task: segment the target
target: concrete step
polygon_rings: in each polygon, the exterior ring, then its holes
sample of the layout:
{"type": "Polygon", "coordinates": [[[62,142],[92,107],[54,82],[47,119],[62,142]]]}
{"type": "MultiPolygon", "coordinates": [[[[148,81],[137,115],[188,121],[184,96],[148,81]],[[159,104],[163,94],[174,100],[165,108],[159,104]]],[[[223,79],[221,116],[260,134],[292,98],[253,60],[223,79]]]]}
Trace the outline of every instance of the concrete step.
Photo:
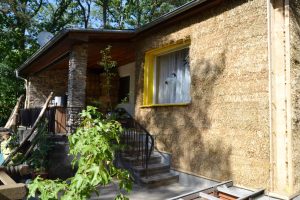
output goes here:
{"type": "Polygon", "coordinates": [[[145,140],[139,139],[141,140],[132,140],[124,142],[125,145],[128,146],[142,146],[146,144],[145,140]]]}
{"type": "MultiPolygon", "coordinates": [[[[130,155],[134,155],[141,154],[143,151],[143,154],[145,154],[146,148],[144,147],[133,147],[129,146],[127,147],[123,150],[121,151],[125,154],[130,155]]],[[[149,152],[150,150],[150,145],[148,150],[149,152]]]]}
{"type": "MultiPolygon", "coordinates": [[[[123,155],[123,159],[126,160],[124,161],[130,163],[132,165],[139,165],[141,161],[139,159],[138,161],[136,156],[132,156],[128,155],[124,154],[126,155],[123,155]]],[[[150,158],[149,159],[149,164],[157,164],[161,162],[161,156],[158,154],[152,154],[150,158]]]]}
{"type": "Polygon", "coordinates": [[[168,173],[164,173],[151,176],[146,177],[142,177],[140,180],[142,185],[152,188],[153,187],[157,187],[166,185],[178,182],[179,176],[169,172],[168,173]]]}
{"type": "MultiPolygon", "coordinates": [[[[158,164],[149,164],[148,167],[148,175],[151,176],[158,174],[162,174],[167,173],[170,171],[170,165],[161,163],[156,163],[158,164]]],[[[147,171],[145,167],[140,165],[136,166],[133,166],[132,169],[140,175],[138,176],[142,176],[140,177],[146,176],[147,171]]]]}

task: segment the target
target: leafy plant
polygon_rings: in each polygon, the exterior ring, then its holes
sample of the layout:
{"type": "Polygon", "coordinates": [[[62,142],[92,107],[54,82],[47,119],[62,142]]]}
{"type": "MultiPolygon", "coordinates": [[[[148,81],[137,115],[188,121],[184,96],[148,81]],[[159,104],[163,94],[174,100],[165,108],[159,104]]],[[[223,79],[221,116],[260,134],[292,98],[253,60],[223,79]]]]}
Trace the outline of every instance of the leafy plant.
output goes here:
{"type": "MultiPolygon", "coordinates": [[[[119,188],[129,192],[132,187],[132,181],[129,173],[125,170],[116,168],[113,162],[115,158],[115,153],[120,147],[120,136],[122,132],[122,127],[118,122],[105,117],[94,107],[89,106],[81,113],[82,121],[81,125],[74,134],[69,136],[70,153],[74,158],[72,164],[77,166],[78,168],[75,176],[70,178],[65,181],[59,180],[44,180],[39,177],[34,180],[29,186],[29,197],[34,197],[37,193],[41,200],[47,200],[58,199],[59,194],[61,194],[60,199],[65,200],[69,200],[73,199],[82,200],[90,198],[92,192],[97,192],[97,186],[102,186],[110,184],[114,179],[119,181],[119,188]]],[[[122,194],[118,194],[116,198],[118,200],[129,199],[122,194]]]]}
{"type": "Polygon", "coordinates": [[[106,95],[107,95],[109,99],[108,104],[109,109],[112,110],[111,98],[112,78],[117,75],[116,70],[116,68],[117,64],[115,60],[114,62],[111,56],[111,46],[107,46],[105,49],[100,51],[101,56],[101,60],[99,63],[99,65],[103,67],[105,73],[105,77],[106,81],[105,88],[106,95]]]}
{"type": "Polygon", "coordinates": [[[48,164],[48,160],[47,158],[51,149],[52,149],[54,145],[49,138],[47,130],[47,121],[44,121],[40,123],[37,129],[38,131],[37,135],[33,141],[31,142],[37,145],[36,146],[34,150],[28,160],[28,163],[32,166],[35,171],[45,171],[47,168],[48,164]]]}

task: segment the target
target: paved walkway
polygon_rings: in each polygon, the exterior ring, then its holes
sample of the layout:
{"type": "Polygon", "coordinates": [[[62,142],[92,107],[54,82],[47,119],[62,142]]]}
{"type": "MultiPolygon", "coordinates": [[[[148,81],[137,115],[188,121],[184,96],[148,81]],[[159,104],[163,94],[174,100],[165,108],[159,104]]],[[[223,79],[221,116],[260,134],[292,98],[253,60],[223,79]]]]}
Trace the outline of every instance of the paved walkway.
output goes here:
{"type": "MultiPolygon", "coordinates": [[[[127,196],[131,200],[162,200],[170,198],[190,192],[197,190],[201,190],[214,185],[218,183],[216,182],[205,179],[198,179],[198,181],[191,184],[192,183],[187,184],[179,183],[172,184],[167,186],[163,186],[155,188],[149,189],[136,185],[134,185],[133,190],[127,196]]],[[[113,200],[119,191],[117,183],[115,183],[108,186],[99,188],[100,197],[96,197],[98,196],[94,194],[90,200],[113,200]]],[[[234,192],[243,196],[251,191],[235,187],[233,187],[231,188],[234,192]]],[[[262,195],[253,199],[258,200],[279,200],[265,195],[262,195]]],[[[293,199],[296,200],[300,200],[300,197],[293,199]]]]}
{"type": "MultiPolygon", "coordinates": [[[[129,195],[126,196],[128,196],[130,200],[161,200],[169,198],[183,194],[189,192],[196,190],[203,189],[210,186],[215,184],[216,182],[211,181],[203,179],[201,182],[196,184],[192,187],[187,186],[179,183],[172,184],[167,186],[163,186],[151,189],[149,189],[135,185],[134,185],[133,189],[129,195]]],[[[89,200],[113,200],[118,190],[118,186],[116,183],[109,186],[100,188],[99,190],[100,192],[100,198],[95,195],[89,200]]]]}

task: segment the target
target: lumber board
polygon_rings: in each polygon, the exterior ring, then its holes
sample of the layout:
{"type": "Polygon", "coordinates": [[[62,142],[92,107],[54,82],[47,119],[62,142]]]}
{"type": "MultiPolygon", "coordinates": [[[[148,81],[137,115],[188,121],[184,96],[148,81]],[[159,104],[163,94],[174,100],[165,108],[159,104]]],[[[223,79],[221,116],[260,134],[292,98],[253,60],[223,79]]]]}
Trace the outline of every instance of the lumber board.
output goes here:
{"type": "Polygon", "coordinates": [[[219,199],[224,200],[236,200],[237,198],[235,194],[235,196],[225,193],[221,192],[220,191],[218,195],[219,199]]]}
{"type": "Polygon", "coordinates": [[[244,200],[259,196],[259,195],[263,195],[265,190],[266,189],[261,189],[256,191],[255,191],[252,193],[246,196],[239,198],[237,199],[240,200],[244,200]]]}
{"type": "Polygon", "coordinates": [[[202,189],[194,191],[181,195],[171,198],[167,199],[170,200],[180,200],[178,199],[190,200],[190,197],[193,197],[194,198],[197,194],[199,198],[199,193],[202,192],[209,193],[214,191],[218,187],[224,185],[228,187],[233,186],[233,182],[231,179],[230,181],[226,181],[209,187],[207,188],[202,189]]]}
{"type": "Polygon", "coordinates": [[[3,163],[2,165],[7,165],[15,154],[25,145],[27,141],[31,136],[34,132],[38,125],[38,124],[42,118],[49,104],[51,99],[52,99],[53,93],[54,92],[51,92],[42,108],[42,109],[32,128],[29,133],[23,140],[19,146],[11,153],[3,163]]]}
{"type": "Polygon", "coordinates": [[[5,126],[3,127],[9,129],[14,125],[16,125],[17,115],[21,105],[22,100],[23,102],[24,96],[25,95],[21,95],[18,99],[18,100],[8,120],[5,126]]]}
{"type": "Polygon", "coordinates": [[[2,171],[0,171],[0,178],[1,182],[5,185],[13,185],[17,183],[6,173],[7,172],[2,171]]]}
{"type": "Polygon", "coordinates": [[[21,183],[16,183],[18,184],[10,185],[0,185],[0,199],[3,200],[16,200],[25,198],[27,194],[27,189],[25,184],[21,183]]]}
{"type": "Polygon", "coordinates": [[[236,198],[236,199],[241,197],[239,196],[228,188],[224,187],[217,187],[217,190],[222,193],[229,195],[231,195],[231,196],[236,198]]]}
{"type": "Polygon", "coordinates": [[[208,200],[219,200],[219,198],[213,196],[202,192],[200,192],[199,195],[201,197],[208,200]]]}

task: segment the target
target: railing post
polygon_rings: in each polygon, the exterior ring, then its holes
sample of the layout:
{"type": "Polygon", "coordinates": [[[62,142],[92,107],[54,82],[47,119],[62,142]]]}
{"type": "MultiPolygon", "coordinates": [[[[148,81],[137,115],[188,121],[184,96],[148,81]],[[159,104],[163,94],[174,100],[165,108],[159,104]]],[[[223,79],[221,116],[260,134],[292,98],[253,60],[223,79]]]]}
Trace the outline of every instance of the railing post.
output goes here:
{"type": "Polygon", "coordinates": [[[145,149],[146,152],[145,151],[146,154],[147,155],[145,159],[146,159],[146,178],[148,178],[148,162],[149,158],[147,157],[149,157],[148,146],[149,144],[148,135],[146,135],[146,146],[145,144],[146,148],[146,151],[145,149]]]}

